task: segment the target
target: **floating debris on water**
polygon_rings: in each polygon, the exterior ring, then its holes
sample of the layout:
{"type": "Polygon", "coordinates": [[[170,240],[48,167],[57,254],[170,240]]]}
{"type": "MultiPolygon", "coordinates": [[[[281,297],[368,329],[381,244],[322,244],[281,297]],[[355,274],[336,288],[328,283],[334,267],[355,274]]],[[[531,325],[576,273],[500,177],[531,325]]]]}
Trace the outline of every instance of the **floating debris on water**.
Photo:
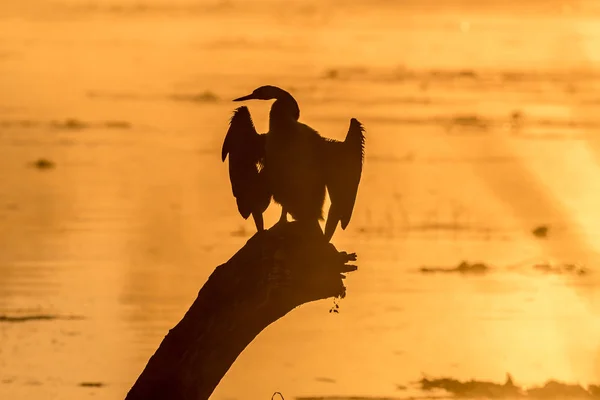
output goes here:
{"type": "Polygon", "coordinates": [[[101,382],[82,382],[78,384],[81,387],[96,388],[100,388],[105,386],[105,384],[101,382]]]}
{"type": "Polygon", "coordinates": [[[324,77],[327,79],[336,79],[338,78],[340,74],[339,70],[335,69],[329,69],[325,71],[324,77]]]}
{"type": "Polygon", "coordinates": [[[81,130],[89,127],[90,126],[86,123],[77,119],[71,118],[70,118],[63,121],[51,121],[50,125],[54,128],[58,129],[77,130],[81,130]]]}
{"type": "Polygon", "coordinates": [[[231,236],[236,237],[245,237],[250,236],[250,234],[243,225],[240,225],[237,230],[231,232],[231,236]]]}
{"type": "Polygon", "coordinates": [[[534,269],[541,272],[551,274],[563,274],[586,275],[589,271],[584,267],[576,264],[564,263],[559,264],[545,263],[540,263],[532,265],[534,269]]]}
{"type": "Polygon", "coordinates": [[[46,170],[55,168],[56,164],[52,161],[48,159],[44,158],[40,158],[31,164],[36,168],[42,170],[46,170]]]}
{"type": "Polygon", "coordinates": [[[491,125],[491,122],[478,115],[458,115],[451,118],[448,123],[447,130],[452,132],[455,127],[462,128],[463,130],[468,128],[480,131],[484,131],[489,129],[491,125]]]}
{"type": "Polygon", "coordinates": [[[420,270],[423,273],[450,273],[473,274],[483,274],[488,272],[491,268],[487,265],[480,262],[470,263],[466,261],[463,261],[455,267],[421,267],[420,270]]]}
{"type": "Polygon", "coordinates": [[[537,227],[532,230],[532,234],[536,237],[541,238],[545,238],[548,236],[549,228],[549,227],[545,225],[542,225],[537,227]]]}

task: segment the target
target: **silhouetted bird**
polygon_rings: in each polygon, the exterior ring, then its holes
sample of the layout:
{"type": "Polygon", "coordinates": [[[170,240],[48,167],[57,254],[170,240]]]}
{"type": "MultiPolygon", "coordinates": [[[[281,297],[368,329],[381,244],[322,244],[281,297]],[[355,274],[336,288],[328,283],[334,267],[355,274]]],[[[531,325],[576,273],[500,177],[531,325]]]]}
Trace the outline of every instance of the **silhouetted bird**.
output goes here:
{"type": "MultiPolygon", "coordinates": [[[[238,166],[249,171],[231,174],[232,164],[230,150],[230,176],[233,188],[241,184],[236,181],[246,174],[256,176],[257,190],[264,195],[272,193],[274,200],[283,206],[280,222],[286,221],[287,212],[296,220],[317,223],[321,219],[326,186],[330,194],[331,204],[325,229],[325,237],[329,242],[340,220],[344,230],[348,224],[353,210],[361,174],[364,155],[364,142],[363,127],[356,119],[352,119],[346,140],[342,142],[321,137],[314,129],[298,121],[300,112],[296,100],[286,91],[274,86],[263,86],[254,90],[252,94],[233,100],[240,101],[255,99],[264,100],[276,99],[270,110],[269,131],[266,135],[258,135],[253,126],[249,114],[237,124],[236,117],[245,107],[238,108],[232,120],[226,141],[240,140],[234,147],[249,153],[244,156],[247,162],[238,166]],[[262,179],[261,173],[266,173],[266,188],[262,179]],[[263,160],[264,169],[254,168],[263,160]],[[241,144],[251,141],[255,146],[241,144]],[[260,143],[264,143],[264,148],[260,147],[260,143]]],[[[262,209],[255,200],[250,208],[258,210],[262,209]]],[[[244,189],[250,191],[250,185],[244,185],[244,189]]],[[[240,198],[234,191],[239,206],[240,198]]]]}

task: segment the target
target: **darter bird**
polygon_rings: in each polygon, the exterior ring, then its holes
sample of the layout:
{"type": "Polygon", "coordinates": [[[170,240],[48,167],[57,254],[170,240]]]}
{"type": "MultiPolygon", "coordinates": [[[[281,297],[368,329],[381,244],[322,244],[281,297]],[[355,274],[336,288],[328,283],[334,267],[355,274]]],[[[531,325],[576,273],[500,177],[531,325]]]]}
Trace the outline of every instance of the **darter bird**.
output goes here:
{"type": "MultiPolygon", "coordinates": [[[[263,100],[275,100],[271,108],[269,122],[269,132],[265,135],[258,135],[255,130],[245,107],[239,107],[234,116],[225,141],[239,140],[235,147],[246,152],[245,159],[253,161],[240,166],[256,177],[258,193],[272,194],[273,199],[283,207],[280,222],[284,222],[288,212],[295,220],[318,224],[321,219],[326,187],[329,193],[331,204],[325,227],[325,238],[329,241],[340,221],[342,229],[346,229],[351,217],[361,176],[364,153],[364,130],[359,121],[352,118],[346,139],[342,142],[320,136],[317,131],[299,121],[300,112],[296,100],[286,91],[274,86],[261,86],[248,95],[234,100],[241,101],[254,99],[263,100]],[[243,108],[247,114],[241,119],[234,129],[235,119],[243,108]],[[255,145],[251,146],[240,144],[251,138],[255,145]],[[263,163],[263,170],[255,166],[263,163]],[[266,175],[266,181],[263,181],[262,173],[266,175]]],[[[241,184],[237,181],[244,174],[240,172],[234,176],[230,174],[232,188],[241,184]]],[[[257,200],[253,200],[253,209],[261,210],[264,203],[259,206],[257,200]]],[[[230,150],[230,173],[231,169],[232,152],[230,150]]],[[[243,186],[250,192],[250,184],[243,186]]]]}

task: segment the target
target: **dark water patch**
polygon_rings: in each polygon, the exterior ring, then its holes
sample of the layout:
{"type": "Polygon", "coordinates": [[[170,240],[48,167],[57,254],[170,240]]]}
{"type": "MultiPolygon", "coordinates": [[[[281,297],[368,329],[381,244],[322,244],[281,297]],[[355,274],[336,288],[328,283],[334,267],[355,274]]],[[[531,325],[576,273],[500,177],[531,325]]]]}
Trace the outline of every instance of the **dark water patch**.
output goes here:
{"type": "Polygon", "coordinates": [[[86,95],[88,98],[97,99],[123,100],[154,100],[159,98],[158,96],[144,95],[137,94],[133,93],[121,92],[123,93],[115,92],[116,93],[97,91],[88,91],[86,95]]]}
{"type": "Polygon", "coordinates": [[[551,83],[561,87],[567,86],[574,87],[576,83],[595,81],[600,81],[600,75],[598,71],[590,70],[572,71],[574,70],[546,71],[514,70],[502,70],[484,69],[476,70],[467,68],[451,69],[416,69],[400,66],[385,68],[371,68],[361,65],[352,67],[329,67],[321,73],[321,78],[329,80],[361,80],[375,82],[398,82],[413,81],[425,85],[425,89],[431,84],[442,83],[446,82],[452,84],[461,83],[470,84],[499,86],[504,85],[514,85],[531,84],[537,86],[541,83],[551,83]]]}
{"type": "Polygon", "coordinates": [[[600,105],[600,98],[592,98],[588,99],[583,99],[578,102],[580,106],[581,105],[586,106],[600,105]]]}
{"type": "Polygon", "coordinates": [[[588,138],[585,134],[563,133],[541,133],[539,134],[518,132],[512,135],[521,139],[532,140],[539,140],[546,141],[551,140],[556,141],[587,140],[588,138]]]}
{"type": "Polygon", "coordinates": [[[0,121],[0,127],[5,128],[19,128],[23,129],[48,128],[58,130],[66,130],[77,131],[96,128],[119,129],[129,129],[133,126],[130,122],[119,120],[111,120],[96,122],[89,122],[74,118],[68,118],[63,120],[42,121],[30,120],[4,120],[0,121]]]}
{"type": "Polygon", "coordinates": [[[370,73],[368,67],[358,67],[347,67],[329,68],[324,71],[322,75],[323,79],[335,80],[339,79],[343,80],[354,79],[358,77],[367,77],[370,73]]]}
{"type": "Polygon", "coordinates": [[[365,157],[371,162],[388,163],[412,163],[415,159],[415,153],[409,152],[401,156],[387,155],[374,155],[365,157]]]}
{"type": "MultiPolygon", "coordinates": [[[[479,135],[494,131],[508,132],[515,137],[527,139],[552,140],[583,140],[587,139],[585,132],[592,130],[600,130],[600,121],[585,121],[554,119],[542,119],[526,118],[520,113],[512,113],[505,117],[490,117],[476,114],[434,115],[418,117],[390,115],[365,115],[360,119],[367,124],[380,124],[406,126],[437,126],[445,130],[446,134],[474,134],[479,135]]],[[[330,122],[347,122],[347,117],[324,115],[317,115],[315,119],[330,122]]],[[[406,130],[407,134],[412,133],[406,130]]]]}
{"type": "Polygon", "coordinates": [[[43,125],[43,123],[39,121],[27,120],[3,120],[1,121],[0,122],[0,127],[5,128],[11,128],[15,127],[20,128],[34,128],[39,127],[43,125]]]}
{"type": "Polygon", "coordinates": [[[101,388],[106,386],[106,384],[102,382],[81,382],[77,385],[81,387],[92,388],[101,388]]]}
{"type": "Polygon", "coordinates": [[[506,382],[502,384],[486,381],[471,380],[467,381],[460,381],[453,378],[438,378],[434,379],[422,378],[419,382],[421,390],[428,392],[438,390],[442,390],[452,395],[456,398],[521,398],[544,399],[596,399],[600,398],[599,385],[590,385],[586,388],[578,384],[572,384],[560,382],[552,379],[547,381],[544,385],[528,388],[515,385],[511,376],[507,374],[506,382]]]}
{"type": "Polygon", "coordinates": [[[63,130],[80,130],[94,128],[123,129],[129,129],[133,126],[127,121],[112,120],[100,122],[87,122],[72,118],[61,121],[53,121],[49,123],[52,128],[63,130]]]}
{"type": "Polygon", "coordinates": [[[561,120],[541,119],[531,121],[531,124],[540,127],[555,127],[577,129],[595,129],[600,128],[600,122],[596,121],[589,121],[567,120],[561,120]]]}
{"type": "Polygon", "coordinates": [[[75,315],[71,316],[65,316],[45,314],[39,314],[35,315],[22,315],[14,316],[4,315],[0,315],[0,323],[20,323],[36,321],[41,321],[64,320],[83,320],[84,317],[75,315]]]}
{"type": "MultiPolygon", "coordinates": [[[[563,263],[537,262],[528,260],[514,265],[503,266],[503,270],[510,270],[514,271],[519,270],[523,271],[524,268],[545,274],[568,275],[582,276],[591,273],[588,269],[581,265],[573,263],[563,263]]],[[[419,271],[426,274],[437,273],[479,274],[484,274],[490,272],[495,268],[483,262],[474,262],[462,261],[454,267],[426,266],[419,267],[419,271]]]]}
{"type": "Polygon", "coordinates": [[[106,2],[85,2],[81,4],[61,4],[61,10],[75,14],[106,14],[114,16],[121,16],[126,17],[150,15],[169,16],[188,16],[192,14],[198,14],[202,15],[208,12],[221,12],[234,8],[234,2],[217,0],[197,3],[173,3],[166,1],[161,1],[150,3],[137,3],[124,4],[118,1],[106,2]]]}
{"type": "Polygon", "coordinates": [[[448,119],[446,122],[446,126],[449,131],[453,131],[453,128],[457,127],[460,128],[467,128],[479,130],[484,131],[489,129],[493,122],[481,116],[477,115],[458,115],[448,119]]]}
{"type": "MultiPolygon", "coordinates": [[[[367,115],[362,118],[365,122],[398,125],[441,125],[448,128],[454,124],[461,124],[461,116],[452,117],[454,116],[427,116],[421,117],[399,116],[367,115]]],[[[346,117],[329,116],[323,115],[321,116],[317,116],[316,119],[326,121],[336,122],[341,121],[348,122],[346,117]]],[[[485,125],[490,125],[489,119],[485,125]]]]}
{"type": "Polygon", "coordinates": [[[516,162],[516,157],[512,156],[489,156],[457,157],[432,157],[420,158],[412,152],[408,152],[401,156],[387,155],[375,155],[367,156],[368,162],[385,163],[414,163],[412,162],[431,164],[458,164],[462,163],[473,164],[502,163],[516,162]]]}
{"type": "Polygon", "coordinates": [[[126,121],[120,121],[114,120],[116,121],[108,121],[104,122],[104,127],[108,128],[109,129],[129,129],[132,127],[131,123],[130,123],[126,121]]]}
{"type": "Polygon", "coordinates": [[[444,70],[439,69],[431,70],[421,70],[411,69],[400,66],[393,68],[374,70],[364,66],[357,66],[353,67],[335,67],[326,69],[321,75],[322,79],[337,80],[363,79],[379,81],[397,81],[430,79],[445,80],[451,80],[462,79],[475,80],[480,79],[480,74],[472,69],[444,70]]]}
{"type": "Polygon", "coordinates": [[[410,225],[407,229],[411,231],[450,231],[454,232],[459,231],[471,231],[488,230],[482,229],[477,229],[466,225],[462,225],[456,222],[434,222],[430,223],[424,223],[420,224],[410,225]]]}
{"type": "Polygon", "coordinates": [[[366,106],[389,105],[419,105],[426,106],[435,104],[438,105],[454,105],[462,103],[460,99],[436,98],[429,96],[406,96],[384,97],[371,98],[349,97],[341,97],[337,96],[321,97],[311,99],[311,102],[317,104],[344,103],[349,103],[355,105],[366,106]]]}
{"type": "Polygon", "coordinates": [[[194,94],[175,94],[170,96],[171,99],[177,101],[181,101],[199,103],[213,103],[219,101],[219,97],[213,92],[208,90],[206,91],[194,94]]]}
{"type": "MultiPolygon", "coordinates": [[[[448,132],[455,128],[474,128],[479,131],[485,131],[495,126],[501,126],[504,121],[496,121],[482,116],[472,115],[440,116],[427,116],[421,117],[399,116],[389,116],[376,115],[372,116],[367,116],[363,117],[364,122],[399,125],[436,125],[444,127],[448,132]]],[[[326,116],[318,116],[318,119],[328,121],[346,121],[346,118],[326,116]]]]}
{"type": "Polygon", "coordinates": [[[94,99],[105,99],[117,101],[120,100],[147,101],[160,101],[169,100],[181,102],[206,103],[214,103],[219,101],[220,97],[214,92],[209,90],[205,90],[197,93],[187,93],[165,94],[146,95],[131,93],[118,93],[91,91],[87,93],[87,97],[94,99]]]}
{"type": "Polygon", "coordinates": [[[297,51],[307,49],[306,45],[299,43],[286,43],[280,40],[275,39],[263,38],[259,39],[255,38],[249,38],[238,37],[234,38],[223,38],[214,40],[207,42],[199,43],[198,46],[204,49],[208,49],[220,51],[225,49],[232,50],[242,50],[246,51],[250,50],[275,51],[273,50],[282,51],[297,51]]]}
{"type": "Polygon", "coordinates": [[[79,130],[89,128],[89,124],[80,120],[78,120],[73,118],[69,118],[62,121],[51,121],[50,124],[51,127],[56,129],[71,130],[79,130]]]}
{"type": "Polygon", "coordinates": [[[248,237],[252,236],[253,233],[249,231],[242,225],[240,225],[237,230],[230,232],[231,236],[236,237],[248,237]]]}
{"type": "Polygon", "coordinates": [[[490,271],[491,268],[487,265],[483,263],[478,262],[472,263],[466,261],[462,261],[455,267],[428,267],[424,266],[420,268],[420,272],[425,273],[448,273],[471,274],[478,274],[476,275],[484,274],[490,271]]]}
{"type": "Polygon", "coordinates": [[[29,165],[39,170],[47,170],[54,169],[56,165],[54,162],[48,159],[44,158],[39,158],[39,159],[30,163],[29,165]]]}
{"type": "Polygon", "coordinates": [[[576,275],[580,276],[589,274],[589,270],[584,267],[580,265],[569,263],[551,264],[553,263],[538,263],[533,265],[533,269],[537,271],[541,272],[545,274],[570,275],[576,275]]]}
{"type": "Polygon", "coordinates": [[[336,383],[336,380],[328,377],[317,377],[316,376],[315,381],[319,382],[328,383],[336,383]]]}
{"type": "Polygon", "coordinates": [[[471,163],[475,164],[484,163],[504,163],[515,162],[517,159],[513,156],[483,156],[479,157],[475,156],[476,157],[462,157],[458,158],[454,157],[431,157],[423,159],[422,161],[431,164],[442,164],[449,163],[453,164],[464,163],[471,163]]]}

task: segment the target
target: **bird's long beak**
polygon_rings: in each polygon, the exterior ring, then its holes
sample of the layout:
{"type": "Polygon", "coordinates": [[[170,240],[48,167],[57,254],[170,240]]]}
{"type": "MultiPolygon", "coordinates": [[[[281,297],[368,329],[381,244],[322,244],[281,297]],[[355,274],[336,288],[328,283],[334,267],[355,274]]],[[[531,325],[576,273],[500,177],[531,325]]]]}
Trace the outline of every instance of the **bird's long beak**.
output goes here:
{"type": "Polygon", "coordinates": [[[246,96],[245,96],[234,99],[233,101],[244,101],[254,99],[253,94],[251,94],[246,96]]]}

